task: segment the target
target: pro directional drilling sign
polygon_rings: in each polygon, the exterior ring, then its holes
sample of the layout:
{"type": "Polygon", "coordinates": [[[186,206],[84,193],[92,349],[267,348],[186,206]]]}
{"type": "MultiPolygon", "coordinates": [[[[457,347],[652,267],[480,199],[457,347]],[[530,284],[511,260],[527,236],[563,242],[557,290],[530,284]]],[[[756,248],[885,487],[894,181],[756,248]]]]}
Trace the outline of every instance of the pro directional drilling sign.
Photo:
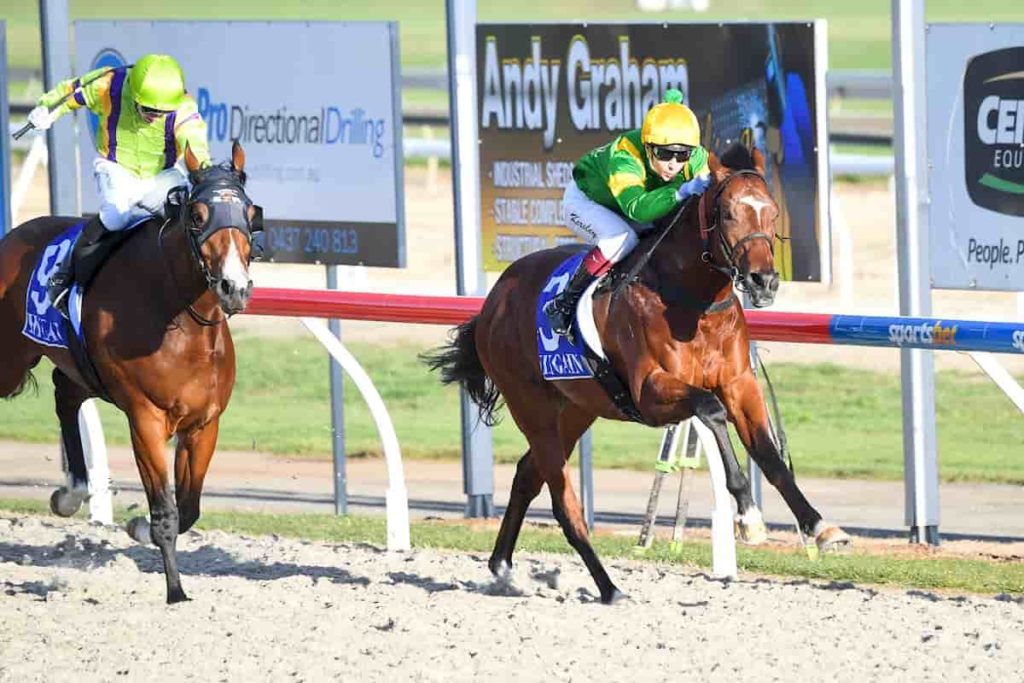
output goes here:
{"type": "Polygon", "coordinates": [[[1024,290],[1024,95],[1024,25],[977,25],[931,25],[927,34],[927,91],[931,266],[933,286],[953,289],[1024,290]]]}

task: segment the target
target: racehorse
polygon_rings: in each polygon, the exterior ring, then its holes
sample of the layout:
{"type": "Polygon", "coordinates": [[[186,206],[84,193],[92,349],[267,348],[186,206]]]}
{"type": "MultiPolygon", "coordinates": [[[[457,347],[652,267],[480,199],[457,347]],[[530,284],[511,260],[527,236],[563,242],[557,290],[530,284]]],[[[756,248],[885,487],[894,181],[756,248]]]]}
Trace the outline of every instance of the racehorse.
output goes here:
{"type": "Polygon", "coordinates": [[[13,397],[35,382],[30,370],[45,356],[52,360],[56,407],[73,487],[56,493],[50,507],[63,516],[72,515],[87,494],[88,481],[76,416],[83,401],[102,392],[127,415],[135,459],[147,497],[152,524],[140,517],[129,522],[129,533],[139,542],[156,544],[162,555],[169,604],[189,599],[182,588],[177,564],[176,537],[198,521],[203,483],[217,442],[219,418],[229,402],[235,380],[235,353],[226,317],[244,310],[253,289],[248,270],[253,232],[261,227],[261,213],[245,194],[244,150],[235,142],[230,163],[202,168],[188,147],[183,154],[193,189],[171,190],[179,206],[166,221],[154,218],[135,228],[93,278],[82,303],[82,339],[90,354],[99,387],[76,364],[68,349],[39,344],[23,335],[30,274],[53,239],[82,219],[67,217],[42,217],[24,223],[0,241],[0,396],[13,397]],[[169,480],[165,446],[172,435],[176,436],[173,491],[169,480]]]}
{"type": "MultiPolygon", "coordinates": [[[[774,441],[764,399],[750,362],[749,338],[742,307],[733,286],[747,292],[755,307],[772,304],[780,280],[774,266],[774,222],[779,212],[766,183],[762,153],[734,145],[720,158],[710,155],[712,184],[700,199],[686,203],[635,249],[617,270],[628,274],[619,286],[599,288],[593,299],[593,315],[602,347],[632,401],[634,417],[651,426],[671,425],[690,417],[700,418],[713,432],[727,470],[727,487],[737,502],[738,522],[761,527],[752,534],[764,537],[763,525],[728,435],[726,420],[732,422],[744,446],[785,500],[804,534],[812,536],[822,551],[850,542],[840,527],[826,523],[799,490],[774,441]]],[[[630,419],[595,379],[545,381],[539,364],[536,301],[555,268],[581,246],[570,245],[532,253],[510,264],[490,291],[479,314],[453,330],[450,343],[424,356],[428,365],[440,371],[443,383],[459,382],[478,405],[482,421],[492,425],[501,398],[530,447],[518,462],[509,501],[488,566],[499,579],[509,576],[513,551],[528,507],[546,482],[551,495],[554,514],[571,546],[579,553],[597,585],[603,603],[612,603],[622,597],[592,548],[566,463],[578,439],[598,417],[619,420],[630,419]]]]}

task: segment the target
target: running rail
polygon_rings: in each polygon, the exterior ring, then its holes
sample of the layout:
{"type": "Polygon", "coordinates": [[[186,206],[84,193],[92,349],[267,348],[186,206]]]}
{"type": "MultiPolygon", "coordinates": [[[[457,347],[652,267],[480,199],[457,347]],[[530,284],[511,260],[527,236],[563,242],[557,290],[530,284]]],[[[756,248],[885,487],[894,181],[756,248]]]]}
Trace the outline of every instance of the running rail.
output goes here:
{"type": "MultiPolygon", "coordinates": [[[[934,318],[843,315],[747,310],[745,314],[751,337],[756,340],[801,343],[849,345],[1024,354],[1024,323],[1013,323],[934,318]]],[[[460,324],[479,312],[483,302],[482,297],[416,295],[273,288],[256,288],[246,310],[248,314],[454,325],[460,324]]]]}

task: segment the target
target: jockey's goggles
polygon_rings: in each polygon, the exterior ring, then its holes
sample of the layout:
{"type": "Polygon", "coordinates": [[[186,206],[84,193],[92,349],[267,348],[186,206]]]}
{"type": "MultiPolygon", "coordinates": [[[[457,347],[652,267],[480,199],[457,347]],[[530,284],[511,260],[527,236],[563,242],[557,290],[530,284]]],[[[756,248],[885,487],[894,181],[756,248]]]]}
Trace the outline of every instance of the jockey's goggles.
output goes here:
{"type": "Polygon", "coordinates": [[[693,148],[682,145],[650,145],[651,153],[657,160],[665,162],[675,159],[680,162],[687,162],[692,154],[693,148]]]}
{"type": "Polygon", "coordinates": [[[140,114],[144,115],[144,116],[156,118],[170,114],[171,112],[152,108],[136,104],[137,108],[140,114]]]}

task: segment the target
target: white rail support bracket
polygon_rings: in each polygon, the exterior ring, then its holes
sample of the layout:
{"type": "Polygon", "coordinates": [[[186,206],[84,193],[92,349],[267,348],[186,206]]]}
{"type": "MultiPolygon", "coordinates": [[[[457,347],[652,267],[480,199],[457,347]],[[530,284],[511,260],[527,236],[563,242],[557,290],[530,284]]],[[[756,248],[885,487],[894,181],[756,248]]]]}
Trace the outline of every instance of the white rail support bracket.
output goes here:
{"type": "Polygon", "coordinates": [[[1022,413],[1024,413],[1024,389],[1004,367],[998,361],[993,354],[986,352],[969,352],[970,356],[979,366],[999,387],[1022,413]]]}
{"type": "Polygon", "coordinates": [[[112,498],[107,450],[105,446],[104,434],[94,398],[82,403],[78,413],[78,424],[89,482],[89,508],[91,521],[106,525],[113,525],[112,498]]]}
{"type": "Polygon", "coordinates": [[[337,361],[354,382],[368,405],[382,441],[388,472],[389,485],[386,494],[387,549],[391,551],[410,550],[409,514],[408,500],[398,439],[384,403],[371,380],[355,358],[321,321],[310,318],[300,318],[303,324],[337,361]]]}
{"type": "Polygon", "coordinates": [[[734,528],[734,515],[730,495],[726,486],[726,477],[721,453],[711,430],[698,418],[692,418],[689,422],[695,430],[705,453],[712,484],[714,503],[712,514],[712,546],[713,552],[712,575],[717,578],[737,578],[737,567],[734,528]]]}

